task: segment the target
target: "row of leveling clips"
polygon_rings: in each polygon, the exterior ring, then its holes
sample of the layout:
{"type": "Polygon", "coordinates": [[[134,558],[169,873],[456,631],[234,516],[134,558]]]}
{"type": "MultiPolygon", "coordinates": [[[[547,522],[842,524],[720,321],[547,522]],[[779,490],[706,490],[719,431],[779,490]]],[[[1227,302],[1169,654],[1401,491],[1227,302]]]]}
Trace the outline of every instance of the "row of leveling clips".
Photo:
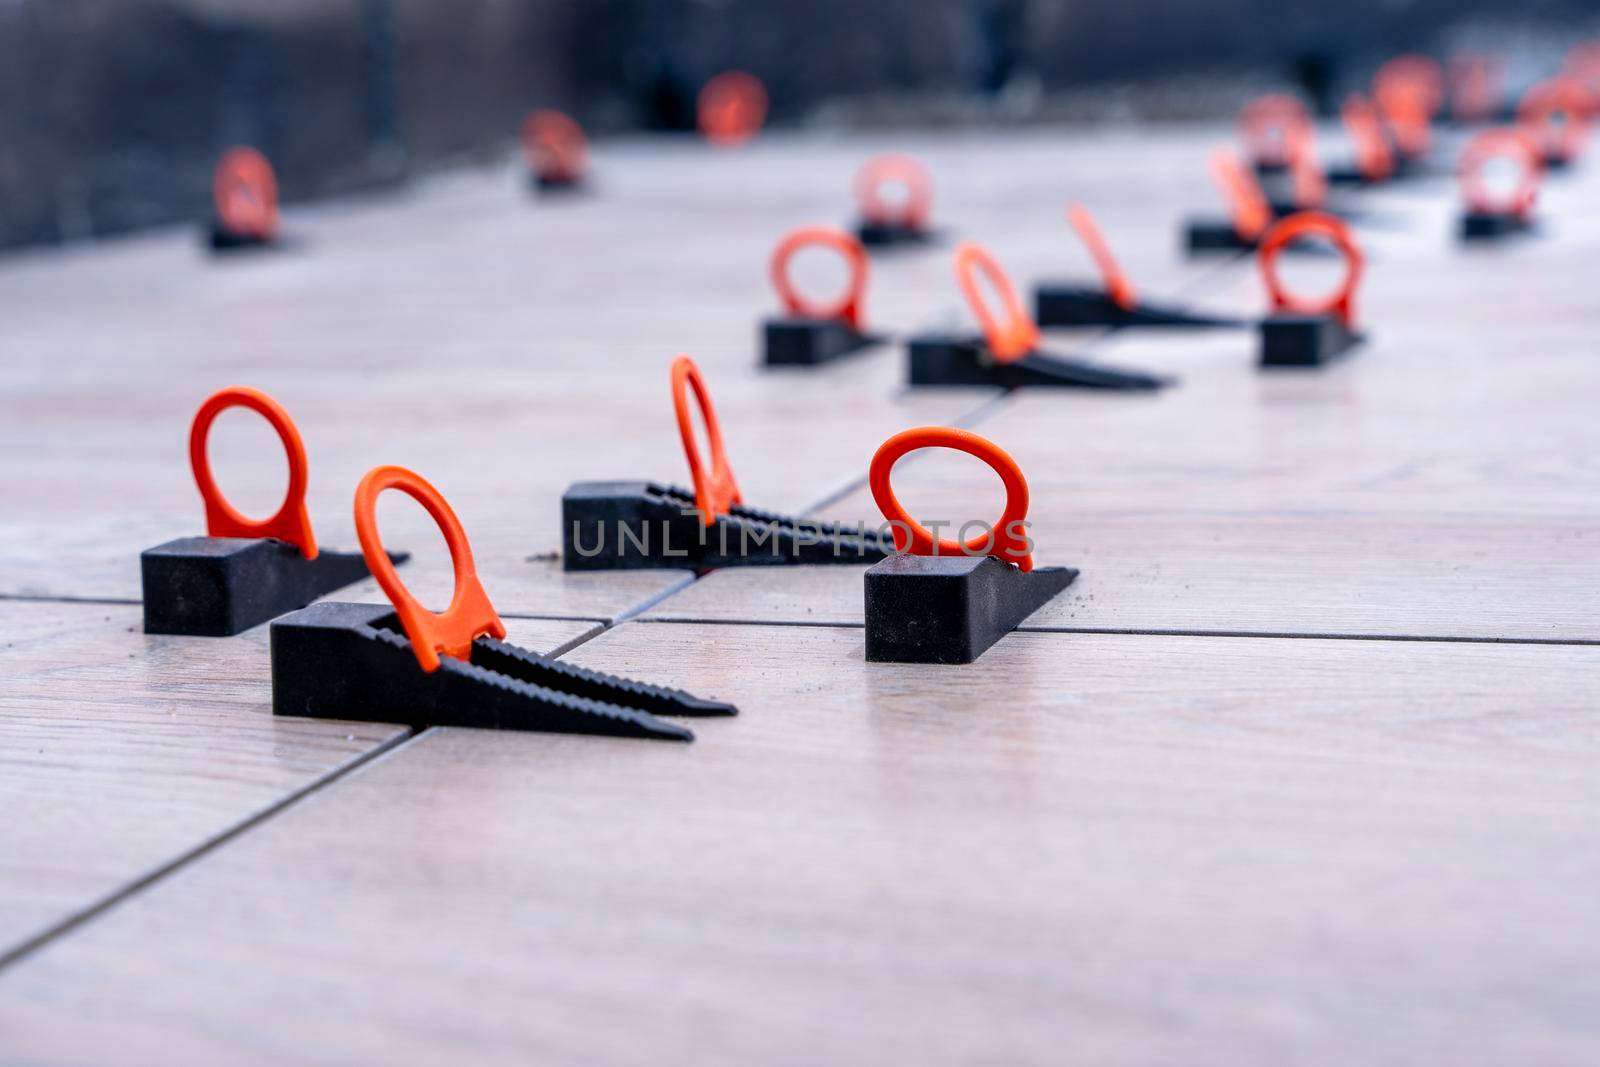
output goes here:
{"type": "MultiPolygon", "coordinates": [[[[957,282],[982,330],[975,334],[917,334],[906,338],[908,384],[918,386],[1070,387],[1121,390],[1155,390],[1171,383],[1171,378],[1057,355],[1042,349],[1043,326],[1243,327],[1246,321],[1179,306],[1146,302],[1138,297],[1088,212],[1074,204],[1067,214],[1102,272],[1102,286],[1047,282],[1034,289],[1035,314],[1027,313],[1008,275],[989,252],[970,241],[956,247],[954,261],[957,282]],[[980,276],[998,297],[998,311],[982,295],[980,276]]],[[[1352,304],[1364,261],[1347,223],[1323,212],[1300,212],[1275,222],[1256,246],[1270,309],[1261,323],[1261,366],[1318,366],[1351,347],[1352,304]],[[1337,251],[1347,262],[1344,280],[1335,292],[1322,299],[1300,297],[1288,291],[1278,271],[1278,256],[1304,241],[1316,241],[1337,251]]],[[[771,278],[785,313],[762,323],[763,363],[770,367],[821,365],[890,340],[866,325],[864,306],[869,267],[863,246],[847,233],[828,227],[806,227],[782,238],[771,259],[771,278]],[[849,273],[844,292],[832,302],[817,302],[798,293],[788,270],[794,255],[807,246],[829,249],[843,257],[849,273]]]]}
{"type": "Polygon", "coordinates": [[[1461,124],[1506,119],[1506,124],[1479,130],[1464,145],[1457,167],[1464,203],[1459,229],[1460,238],[1471,241],[1502,237],[1529,230],[1538,189],[1545,172],[1573,166],[1587,145],[1591,123],[1600,113],[1600,48],[1592,44],[1574,50],[1565,73],[1532,86],[1512,108],[1493,81],[1491,61],[1475,56],[1446,72],[1428,58],[1412,55],[1397,57],[1378,69],[1370,98],[1354,93],[1342,104],[1341,120],[1354,152],[1353,164],[1321,167],[1315,148],[1315,126],[1307,107],[1293,96],[1272,93],[1249,103],[1240,113],[1239,130],[1246,162],[1224,149],[1212,154],[1210,172],[1229,208],[1227,220],[1190,220],[1184,239],[1190,252],[1253,250],[1274,219],[1305,210],[1323,210],[1349,218],[1355,214],[1328,201],[1330,185],[1375,186],[1427,173],[1427,159],[1433,143],[1430,125],[1446,116],[1461,124]],[[1515,175],[1502,191],[1485,179],[1489,167],[1502,164],[1515,175]]]}
{"type": "MultiPolygon", "coordinates": [[[[288,716],[693,740],[691,731],[663,717],[736,715],[735,706],[578,667],[506,643],[507,630],[479,578],[466,532],[444,496],[421,476],[395,465],[373,468],[359,483],[353,500],[360,555],[320,549],[306,507],[307,459],[301,436],[284,408],[259,390],[231,386],[206,399],[190,427],[190,459],[207,520],[207,536],[181,538],[145,551],[140,558],[146,633],[226,638],[269,620],[273,713],[288,716]],[[243,516],[222,496],[210,468],[206,445],[214,419],[232,406],[257,411],[275,428],[287,453],[290,477],[282,507],[264,521],[243,516]],[[385,550],[377,530],[376,501],[388,489],[409,495],[427,511],[443,532],[454,570],[454,590],[447,610],[430,613],[408,590],[396,570],[409,556],[385,550]],[[390,603],[351,603],[320,599],[371,575],[390,603]]],[[[563,564],[572,570],[871,562],[864,578],[867,659],[872,662],[969,663],[1075,580],[1076,569],[1034,566],[1027,530],[1028,488],[1019,467],[999,446],[970,432],[943,427],[920,427],[891,436],[871,459],[868,484],[886,522],[879,530],[811,522],[744,506],[724,450],[719,426],[701,375],[689,357],[678,357],[670,370],[674,404],[694,488],[687,490],[644,482],[579,483],[562,498],[563,564]],[[889,482],[895,462],[911,451],[932,447],[955,448],[988,462],[1005,484],[1006,504],[999,522],[963,543],[936,538],[903,509],[889,482]],[[711,455],[701,460],[687,407],[691,389],[707,429],[711,455]],[[604,545],[608,525],[617,533],[613,551],[604,545]]]]}

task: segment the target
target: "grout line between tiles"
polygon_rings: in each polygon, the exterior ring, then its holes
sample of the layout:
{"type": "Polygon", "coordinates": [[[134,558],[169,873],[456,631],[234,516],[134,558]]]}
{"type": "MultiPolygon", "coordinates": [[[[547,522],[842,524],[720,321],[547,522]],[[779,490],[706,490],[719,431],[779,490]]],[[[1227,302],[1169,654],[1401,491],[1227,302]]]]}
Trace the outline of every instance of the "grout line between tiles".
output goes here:
{"type": "Polygon", "coordinates": [[[0,954],[0,973],[89,922],[110,911],[193,862],[218,849],[298,803],[381,757],[399,750],[417,734],[409,729],[332,769],[305,786],[282,797],[251,815],[190,848],[0,954]]]}

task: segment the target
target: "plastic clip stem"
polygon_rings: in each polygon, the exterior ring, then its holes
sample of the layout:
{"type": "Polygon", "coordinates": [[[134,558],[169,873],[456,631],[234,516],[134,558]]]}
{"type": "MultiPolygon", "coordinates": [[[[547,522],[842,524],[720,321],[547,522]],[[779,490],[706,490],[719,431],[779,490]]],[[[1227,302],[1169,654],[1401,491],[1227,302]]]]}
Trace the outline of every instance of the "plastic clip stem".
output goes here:
{"type": "Polygon", "coordinates": [[[1014,459],[992,441],[968,431],[938,426],[926,426],[902,431],[889,438],[874,454],[869,469],[869,484],[873,497],[892,530],[897,551],[917,555],[989,555],[1017,565],[1022,572],[1032,571],[1031,542],[1026,535],[1029,494],[1027,483],[1014,459]],[[949,448],[969,454],[988,464],[1000,477],[1006,489],[1006,502],[997,526],[964,542],[938,539],[906,512],[894,493],[891,483],[892,468],[901,457],[915,450],[933,447],[949,448]]]}
{"type": "Polygon", "coordinates": [[[1067,214],[1069,223],[1077,232],[1100,271],[1107,294],[1116,305],[1125,311],[1132,311],[1137,305],[1136,293],[1129,279],[1116,260],[1091,214],[1080,203],[1070,205],[1067,214]]]}
{"type": "Polygon", "coordinates": [[[469,542],[456,514],[435,487],[412,471],[396,466],[382,466],[369,471],[360,482],[354,495],[354,519],[362,551],[369,570],[391,602],[422,669],[431,673],[439,668],[441,654],[469,662],[473,643],[482,634],[503,640],[507,631],[478,579],[469,542]],[[454,573],[454,589],[450,605],[442,614],[430,612],[417,601],[403,583],[384,548],[377,528],[376,507],[378,496],[387,489],[401,490],[422,505],[438,524],[448,546],[454,573]]]}
{"type": "Polygon", "coordinates": [[[1308,315],[1336,314],[1346,328],[1352,327],[1354,318],[1353,298],[1364,264],[1363,256],[1354,241],[1348,226],[1336,217],[1320,212],[1302,212],[1283,219],[1269,230],[1260,245],[1259,264],[1273,310],[1308,315]],[[1339,287],[1325,298],[1302,298],[1290,293],[1283,284],[1277,270],[1277,259],[1285,247],[1302,238],[1317,235],[1328,238],[1342,254],[1346,263],[1346,273],[1339,287]]]}
{"type": "Polygon", "coordinates": [[[1037,325],[1023,307],[1014,287],[1001,267],[985,249],[968,241],[955,250],[955,270],[959,284],[969,304],[980,323],[991,352],[996,362],[1003,364],[1014,362],[1029,354],[1037,347],[1040,337],[1037,325]],[[1003,322],[992,313],[979,288],[976,273],[981,270],[999,296],[1005,318],[1003,322]]]}
{"type": "Polygon", "coordinates": [[[305,501],[308,478],[306,452],[298,430],[285,409],[267,394],[249,387],[235,386],[218,391],[203,402],[190,427],[189,450],[192,470],[204,504],[209,537],[275,538],[298,547],[304,559],[316,559],[318,551],[305,501]],[[263,416],[279,435],[287,455],[289,476],[284,501],[276,513],[266,520],[253,520],[238,511],[225,499],[214,478],[207,453],[207,439],[213,422],[221,412],[233,407],[245,407],[263,416]]]}
{"type": "Polygon", "coordinates": [[[719,515],[726,514],[732,505],[742,503],[742,498],[727,459],[720,429],[709,394],[697,365],[686,355],[679,355],[671,365],[671,381],[674,406],[679,429],[694,488],[696,506],[704,526],[712,526],[719,515]],[[696,442],[688,404],[688,393],[691,387],[700,409],[710,448],[710,469],[706,470],[696,442]]]}
{"type": "Polygon", "coordinates": [[[797,229],[785,236],[774,251],[770,266],[772,282],[787,312],[800,317],[842,320],[859,333],[863,324],[863,303],[868,274],[868,257],[861,242],[849,234],[832,227],[814,226],[797,229]],[[832,248],[845,259],[850,275],[846,290],[836,302],[824,304],[809,303],[796,289],[789,274],[790,261],[799,250],[813,246],[832,248]]]}

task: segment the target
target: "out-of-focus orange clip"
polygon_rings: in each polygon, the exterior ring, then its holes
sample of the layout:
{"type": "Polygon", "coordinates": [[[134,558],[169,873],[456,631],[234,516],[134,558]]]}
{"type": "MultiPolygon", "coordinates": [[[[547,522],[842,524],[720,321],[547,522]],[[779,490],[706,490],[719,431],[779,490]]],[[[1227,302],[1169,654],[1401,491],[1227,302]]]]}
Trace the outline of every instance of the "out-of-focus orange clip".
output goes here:
{"type": "Polygon", "coordinates": [[[302,438],[286,410],[270,396],[251,387],[235,386],[218,391],[203,401],[191,425],[189,444],[190,463],[204,504],[208,537],[274,538],[298,547],[304,559],[316,559],[318,550],[306,506],[307,460],[302,438]],[[289,477],[285,499],[277,512],[266,520],[252,520],[234,508],[222,494],[214,478],[207,453],[207,441],[212,424],[220,413],[232,407],[245,407],[263,416],[279,435],[287,454],[289,477]]]}
{"type": "Polygon", "coordinates": [[[1533,136],[1545,161],[1551,163],[1573,162],[1582,152],[1588,139],[1590,121],[1595,107],[1594,97],[1583,81],[1574,77],[1557,77],[1542,82],[1529,89],[1518,104],[1517,124],[1533,136]]]}
{"type": "Polygon", "coordinates": [[[1072,203],[1067,210],[1067,217],[1070,224],[1077,232],[1100,271],[1107,294],[1116,305],[1126,311],[1131,311],[1137,306],[1137,297],[1134,287],[1116,260],[1091,214],[1081,204],[1072,203]]]}
{"type": "Polygon", "coordinates": [[[423,671],[432,672],[440,668],[440,654],[470,663],[473,642],[481,635],[504,639],[507,631],[479,580],[469,542],[457,516],[435,487],[412,471],[396,466],[382,466],[369,471],[357,486],[354,499],[354,520],[366,565],[395,608],[397,616],[423,671]],[[376,505],[379,495],[392,488],[410,496],[429,512],[443,533],[450,555],[454,574],[454,590],[449,607],[443,613],[433,614],[417,601],[399,577],[388,553],[384,550],[377,527],[376,505]]]}
{"type": "Polygon", "coordinates": [[[1484,130],[1472,138],[1464,148],[1459,165],[1459,174],[1464,198],[1469,211],[1482,214],[1509,214],[1525,220],[1530,216],[1536,201],[1543,173],[1543,161],[1537,142],[1525,129],[1511,127],[1484,130]],[[1503,198],[1496,195],[1485,179],[1485,164],[1496,158],[1510,159],[1518,169],[1517,182],[1503,198]]]}
{"type": "Polygon", "coordinates": [[[1314,210],[1323,208],[1327,193],[1327,179],[1317,158],[1313,132],[1309,126],[1299,133],[1290,157],[1290,170],[1293,199],[1296,207],[1302,210],[1314,210]]]}
{"type": "Polygon", "coordinates": [[[1430,122],[1443,102],[1444,76],[1438,64],[1426,56],[1410,54],[1393,58],[1382,65],[1374,77],[1373,98],[1393,131],[1403,153],[1413,157],[1425,154],[1431,143],[1430,122]]]}
{"type": "Polygon", "coordinates": [[[1366,98],[1358,94],[1352,94],[1346,98],[1341,111],[1343,124],[1354,149],[1357,170],[1367,182],[1381,182],[1392,176],[1395,166],[1394,157],[1377,108],[1366,98]]]}
{"type": "Polygon", "coordinates": [[[715,144],[729,145],[747,142],[761,129],[766,117],[769,103],[767,93],[761,81],[753,75],[740,71],[729,71],[714,76],[703,87],[698,98],[698,124],[705,137],[715,144]]]}
{"type": "Polygon", "coordinates": [[[671,381],[675,413],[694,488],[696,506],[704,526],[712,526],[717,516],[727,513],[731,505],[743,503],[741,495],[727,459],[719,424],[707,389],[697,366],[688,355],[679,355],[671,365],[671,381]],[[700,409],[710,449],[710,469],[702,462],[689,410],[688,394],[691,387],[700,409]]]}
{"type": "Polygon", "coordinates": [[[1229,150],[1219,149],[1209,157],[1209,172],[1228,204],[1230,217],[1235,231],[1242,241],[1255,243],[1271,222],[1273,215],[1271,207],[1259,183],[1229,150]]]}
{"type": "Polygon", "coordinates": [[[1295,153],[1312,135],[1312,121],[1306,106],[1295,97],[1275,93],[1258,97],[1242,108],[1239,118],[1239,132],[1249,162],[1255,165],[1276,168],[1288,167],[1293,163],[1295,153]]]}
{"type": "Polygon", "coordinates": [[[925,230],[931,212],[932,198],[932,180],[927,168],[913,157],[900,153],[886,153],[868,159],[857,172],[854,187],[862,218],[869,224],[918,231],[925,230]],[[904,191],[904,200],[897,205],[886,201],[883,192],[886,186],[900,186],[904,191]]]}
{"type": "Polygon", "coordinates": [[[214,172],[213,193],[217,218],[223,227],[235,234],[266,240],[274,239],[278,230],[278,190],[275,175],[265,156],[253,148],[237,146],[224,154],[214,172]]]}
{"type": "Polygon", "coordinates": [[[973,242],[965,242],[955,249],[955,267],[958,283],[981,326],[991,354],[997,363],[1010,363],[1025,357],[1039,345],[1040,336],[1037,325],[1024,308],[1010,279],[988,251],[973,242]],[[992,313],[979,287],[976,273],[981,270],[1000,299],[1003,321],[992,313]]]}
{"type": "Polygon", "coordinates": [[[1267,232],[1260,245],[1259,264],[1273,311],[1310,315],[1336,314],[1348,329],[1354,325],[1354,296],[1364,265],[1364,258],[1348,226],[1335,216],[1320,212],[1301,212],[1282,219],[1267,232]],[[1307,236],[1320,236],[1328,239],[1342,254],[1346,263],[1346,273],[1339,287],[1324,298],[1302,298],[1290,293],[1282,283],[1277,270],[1277,259],[1285,247],[1307,236]]]}
{"type": "Polygon", "coordinates": [[[868,274],[868,257],[860,241],[851,235],[833,227],[813,226],[798,229],[785,236],[774,251],[770,266],[772,281],[787,312],[798,317],[821,319],[840,319],[859,332],[863,329],[863,303],[868,274]],[[793,256],[808,245],[834,249],[845,259],[850,275],[846,290],[836,303],[818,304],[807,301],[796,289],[789,274],[789,266],[793,256]]]}
{"type": "Polygon", "coordinates": [[[571,183],[581,178],[587,168],[588,154],[587,140],[581,127],[575,120],[560,111],[544,109],[531,112],[524,121],[521,130],[522,147],[528,167],[540,180],[558,183],[571,183]]]}
{"type": "Polygon", "coordinates": [[[1014,459],[992,441],[969,431],[939,426],[928,426],[904,430],[888,439],[874,454],[869,469],[870,492],[891,528],[897,551],[914,555],[991,555],[1028,573],[1034,566],[1025,530],[1029,499],[1028,484],[1014,459]],[[1007,495],[1002,514],[995,526],[965,542],[934,538],[931,532],[909,515],[894,493],[891,483],[892,468],[901,457],[915,450],[934,447],[951,448],[985,461],[1001,478],[1007,495]]]}
{"type": "Polygon", "coordinates": [[[1476,123],[1492,120],[1498,110],[1502,97],[1503,65],[1499,58],[1491,55],[1462,54],[1451,58],[1447,67],[1447,77],[1451,118],[1459,122],[1476,123]]]}

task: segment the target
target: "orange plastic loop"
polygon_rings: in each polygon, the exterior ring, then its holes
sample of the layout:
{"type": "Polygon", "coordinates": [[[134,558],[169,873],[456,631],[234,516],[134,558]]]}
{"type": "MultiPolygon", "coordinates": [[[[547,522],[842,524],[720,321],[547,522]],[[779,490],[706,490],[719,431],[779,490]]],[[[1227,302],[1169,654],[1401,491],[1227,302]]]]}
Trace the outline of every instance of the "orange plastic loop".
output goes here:
{"type": "Polygon", "coordinates": [[[1272,209],[1257,179],[1244,168],[1233,154],[1224,149],[1213,153],[1209,161],[1210,174],[1228,203],[1230,215],[1235,231],[1243,241],[1256,242],[1272,221],[1272,209]]]}
{"type": "Polygon", "coordinates": [[[1484,131],[1473,137],[1463,150],[1459,170],[1464,198],[1470,210],[1484,214],[1509,214],[1525,217],[1530,214],[1536,201],[1543,173],[1543,162],[1537,143],[1526,131],[1516,128],[1498,128],[1484,131]],[[1510,159],[1518,169],[1517,184],[1503,197],[1497,196],[1487,183],[1484,172],[1487,164],[1497,158],[1510,159]]]}
{"type": "Polygon", "coordinates": [[[1314,210],[1322,207],[1326,199],[1327,187],[1326,178],[1316,156],[1312,136],[1308,131],[1292,155],[1290,165],[1292,185],[1292,193],[1296,207],[1302,210],[1314,210]]]}
{"type": "Polygon", "coordinates": [[[718,421],[706,387],[697,365],[686,355],[679,355],[670,367],[674,407],[682,441],[691,474],[697,509],[705,526],[711,526],[718,515],[725,514],[733,504],[742,503],[742,498],[727,459],[718,421]],[[705,425],[710,448],[710,470],[703,464],[695,437],[688,404],[688,392],[692,388],[705,425]]]}
{"type": "Polygon", "coordinates": [[[1134,288],[1116,260],[1091,214],[1081,204],[1072,204],[1068,209],[1067,215],[1069,223],[1076,231],[1090,253],[1100,271],[1107,294],[1118,307],[1130,311],[1137,305],[1137,297],[1134,288]]]}
{"type": "Polygon", "coordinates": [[[571,181],[581,176],[586,169],[588,156],[587,141],[580,125],[566,114],[553,110],[536,110],[525,119],[521,130],[524,153],[529,168],[542,178],[559,181],[571,181]]]}
{"type": "Polygon", "coordinates": [[[992,355],[998,363],[1010,363],[1025,356],[1036,348],[1039,342],[1038,326],[1022,305],[1014,287],[1000,266],[986,250],[975,243],[968,242],[960,245],[955,252],[955,268],[958,282],[969,304],[980,323],[992,355]],[[979,287],[976,275],[977,269],[982,271],[999,296],[1005,318],[1003,322],[993,314],[979,287]]]}
{"type": "Polygon", "coordinates": [[[931,213],[932,197],[932,180],[927,168],[915,158],[904,154],[890,153],[872,157],[858,170],[855,181],[855,192],[862,217],[869,223],[882,226],[896,226],[918,232],[925,228],[931,213]],[[905,191],[905,199],[898,206],[886,201],[883,194],[884,187],[898,184],[905,191]]]}
{"type": "Polygon", "coordinates": [[[1367,181],[1381,181],[1391,176],[1394,170],[1393,154],[1377,109],[1369,100],[1358,94],[1351,94],[1345,101],[1341,110],[1342,122],[1354,148],[1358,170],[1367,181]]]}
{"type": "Polygon", "coordinates": [[[278,191],[274,172],[264,156],[253,148],[239,147],[230,150],[221,158],[214,173],[213,192],[218,220],[230,231],[265,239],[275,237],[278,227],[278,191]]]}
{"type": "Polygon", "coordinates": [[[698,97],[698,123],[705,138],[717,144],[736,144],[749,140],[760,130],[768,111],[768,97],[762,82],[751,74],[739,71],[729,71],[717,75],[706,83],[698,97]]]}
{"type": "Polygon", "coordinates": [[[1311,137],[1312,123],[1309,111],[1300,100],[1285,94],[1268,94],[1252,101],[1241,110],[1239,122],[1241,139],[1252,162],[1275,166],[1288,166],[1311,137]]]}
{"type": "Polygon", "coordinates": [[[862,329],[864,295],[868,274],[868,257],[860,241],[851,235],[832,227],[815,226],[797,229],[784,237],[774,251],[770,266],[772,281],[787,312],[796,316],[821,319],[841,319],[858,332],[862,329]],[[794,255],[803,248],[812,246],[830,248],[836,251],[845,259],[850,275],[846,290],[835,303],[819,304],[807,301],[796,289],[789,275],[789,266],[794,255]]]}
{"type": "Polygon", "coordinates": [[[1583,151],[1595,105],[1595,97],[1584,81],[1571,77],[1558,77],[1540,83],[1529,90],[1519,103],[1516,123],[1536,138],[1539,148],[1549,157],[1566,161],[1574,160],[1583,151]]]}
{"type": "Polygon", "coordinates": [[[1336,217],[1320,212],[1302,212],[1284,218],[1268,231],[1260,246],[1260,266],[1273,310],[1312,315],[1334,312],[1347,327],[1354,322],[1354,295],[1364,264],[1364,259],[1347,225],[1336,217]],[[1310,299],[1297,297],[1287,291],[1277,272],[1277,260],[1283,249],[1297,240],[1314,235],[1328,238],[1339,250],[1346,260],[1346,273],[1341,285],[1326,298],[1310,299]]]}
{"type": "Polygon", "coordinates": [[[205,400],[197,412],[190,429],[189,450],[193,473],[204,503],[208,537],[275,538],[298,547],[305,559],[315,559],[318,551],[305,502],[307,482],[307,459],[300,433],[285,409],[267,394],[253,388],[238,386],[222,389],[205,400]],[[276,513],[266,520],[253,520],[239,512],[224,498],[214,478],[207,453],[207,441],[213,421],[223,411],[233,407],[245,407],[260,414],[273,426],[284,446],[287,457],[289,476],[284,501],[276,513]]]}
{"type": "Polygon", "coordinates": [[[1444,76],[1438,64],[1427,57],[1418,55],[1402,55],[1383,64],[1375,75],[1373,93],[1377,105],[1392,129],[1402,150],[1409,155],[1415,156],[1426,152],[1431,142],[1430,121],[1443,102],[1444,76]]]}
{"type": "Polygon", "coordinates": [[[869,469],[869,484],[874,499],[891,528],[897,551],[917,555],[989,555],[1017,565],[1021,571],[1032,571],[1031,542],[1026,534],[1026,517],[1029,504],[1029,488],[1016,462],[994,442],[971,432],[947,427],[928,426],[904,430],[888,439],[874,454],[869,469]],[[909,452],[930,447],[950,448],[977,457],[989,465],[1000,477],[1006,489],[1006,502],[998,523],[964,542],[934,538],[931,532],[909,515],[894,494],[891,484],[892,469],[897,461],[909,452]]]}
{"type": "Polygon", "coordinates": [[[1401,110],[1415,110],[1426,121],[1438,112],[1444,101],[1445,77],[1438,63],[1425,55],[1407,54],[1392,58],[1380,66],[1374,77],[1374,91],[1379,107],[1387,111],[1393,106],[1401,110]]]}
{"type": "Polygon", "coordinates": [[[382,466],[367,472],[357,487],[354,499],[354,520],[365,562],[394,607],[402,627],[424,672],[438,670],[441,654],[469,662],[473,643],[482,634],[503,640],[507,631],[478,579],[469,542],[457,516],[435,487],[411,470],[396,466],[382,466]],[[380,493],[393,488],[410,496],[426,509],[442,531],[451,557],[455,586],[449,608],[435,615],[420,604],[402,582],[383,547],[377,527],[376,506],[380,493]]]}

